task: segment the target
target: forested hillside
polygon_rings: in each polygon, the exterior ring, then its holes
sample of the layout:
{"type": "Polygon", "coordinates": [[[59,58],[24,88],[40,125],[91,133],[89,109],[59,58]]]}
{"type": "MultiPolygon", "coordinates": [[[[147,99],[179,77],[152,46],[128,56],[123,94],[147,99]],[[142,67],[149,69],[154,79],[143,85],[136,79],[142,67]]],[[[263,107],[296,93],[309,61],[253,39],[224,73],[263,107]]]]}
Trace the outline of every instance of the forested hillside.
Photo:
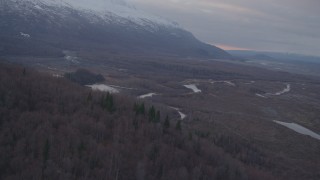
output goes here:
{"type": "Polygon", "coordinates": [[[62,179],[136,179],[140,180],[165,179],[201,180],[208,179],[235,180],[257,179],[264,180],[276,179],[272,174],[267,160],[249,144],[237,144],[236,140],[223,135],[208,138],[210,134],[194,131],[185,124],[167,116],[167,112],[159,112],[156,107],[128,97],[94,92],[87,88],[71,82],[64,78],[57,78],[28,69],[10,65],[0,64],[0,179],[51,179],[55,180],[62,179]]]}

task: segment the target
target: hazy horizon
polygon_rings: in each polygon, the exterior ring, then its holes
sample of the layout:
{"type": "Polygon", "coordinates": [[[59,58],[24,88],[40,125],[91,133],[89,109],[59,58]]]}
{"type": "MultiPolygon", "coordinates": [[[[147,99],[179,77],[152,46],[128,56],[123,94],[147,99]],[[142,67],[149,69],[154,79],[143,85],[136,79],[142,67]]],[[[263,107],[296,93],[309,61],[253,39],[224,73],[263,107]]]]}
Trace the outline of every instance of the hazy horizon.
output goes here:
{"type": "Polygon", "coordinates": [[[297,0],[284,0],[280,2],[275,0],[263,1],[245,0],[241,1],[231,0],[224,1],[212,0],[168,0],[158,1],[136,0],[126,0],[132,3],[138,8],[143,10],[169,19],[177,22],[184,28],[190,31],[198,38],[206,43],[215,45],[226,50],[243,50],[270,51],[320,56],[320,36],[318,32],[320,28],[320,11],[317,10],[320,5],[320,1],[314,0],[299,1],[297,0]]]}

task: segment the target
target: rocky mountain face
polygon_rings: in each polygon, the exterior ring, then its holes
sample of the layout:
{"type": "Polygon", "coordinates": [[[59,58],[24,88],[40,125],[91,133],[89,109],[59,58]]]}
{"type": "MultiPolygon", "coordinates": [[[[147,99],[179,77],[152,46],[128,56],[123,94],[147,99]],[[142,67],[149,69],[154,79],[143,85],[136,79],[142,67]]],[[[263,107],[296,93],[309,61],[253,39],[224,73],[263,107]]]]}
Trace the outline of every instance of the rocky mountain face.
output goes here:
{"type": "Polygon", "coordinates": [[[178,24],[156,16],[149,15],[139,10],[123,1],[107,0],[108,1],[98,0],[89,1],[81,0],[1,0],[0,3],[0,55],[22,55],[45,56],[61,56],[63,50],[72,50],[76,51],[95,50],[116,53],[152,54],[163,55],[170,55],[191,57],[230,58],[229,54],[218,48],[199,41],[189,32],[178,26],[178,24]]]}

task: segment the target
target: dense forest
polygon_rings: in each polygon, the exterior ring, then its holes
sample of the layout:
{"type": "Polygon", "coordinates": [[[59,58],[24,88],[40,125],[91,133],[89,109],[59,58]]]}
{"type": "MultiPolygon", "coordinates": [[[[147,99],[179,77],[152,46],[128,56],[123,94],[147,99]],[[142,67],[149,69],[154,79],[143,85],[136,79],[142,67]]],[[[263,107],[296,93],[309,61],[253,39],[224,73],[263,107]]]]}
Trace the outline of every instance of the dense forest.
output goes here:
{"type": "Polygon", "coordinates": [[[95,83],[102,82],[105,80],[103,76],[100,74],[95,74],[85,69],[78,69],[77,71],[69,73],[67,73],[63,76],[73,82],[78,83],[82,85],[90,85],[95,83]]]}
{"type": "Polygon", "coordinates": [[[241,144],[229,137],[222,134],[214,135],[197,131],[191,131],[183,122],[170,118],[167,112],[160,112],[156,106],[125,96],[92,91],[88,88],[72,82],[65,78],[57,78],[27,68],[4,64],[0,64],[0,179],[54,179],[106,179],[125,180],[129,179],[146,180],[158,179],[211,180],[233,180],[276,179],[268,168],[270,165],[265,157],[250,144],[241,144]]]}

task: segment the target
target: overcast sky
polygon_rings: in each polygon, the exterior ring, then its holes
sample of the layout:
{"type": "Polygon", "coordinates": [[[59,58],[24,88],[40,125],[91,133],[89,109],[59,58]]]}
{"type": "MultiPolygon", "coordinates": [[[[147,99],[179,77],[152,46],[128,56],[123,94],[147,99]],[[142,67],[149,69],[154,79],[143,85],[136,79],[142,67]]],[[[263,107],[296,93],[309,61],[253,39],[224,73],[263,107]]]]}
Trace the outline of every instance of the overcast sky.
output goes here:
{"type": "Polygon", "coordinates": [[[177,22],[184,28],[192,32],[199,39],[207,43],[213,44],[225,49],[244,49],[270,51],[288,52],[313,55],[320,55],[320,0],[129,0],[138,8],[169,19],[177,22]]]}

